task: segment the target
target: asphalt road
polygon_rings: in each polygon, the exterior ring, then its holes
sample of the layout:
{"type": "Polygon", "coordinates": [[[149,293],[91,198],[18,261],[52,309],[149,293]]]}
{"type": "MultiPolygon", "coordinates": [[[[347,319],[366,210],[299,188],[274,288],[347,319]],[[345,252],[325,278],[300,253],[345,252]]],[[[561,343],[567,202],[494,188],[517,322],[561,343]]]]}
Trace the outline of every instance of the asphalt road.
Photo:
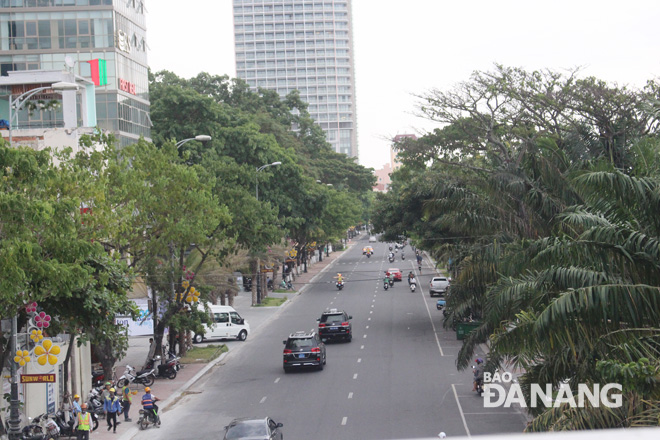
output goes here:
{"type": "Polygon", "coordinates": [[[373,243],[375,254],[369,259],[361,253],[366,238],[343,255],[302,294],[288,303],[244,343],[232,344],[228,357],[169,410],[163,413],[163,427],[138,433],[134,439],[181,439],[222,438],[223,427],[235,417],[262,417],[267,415],[284,424],[284,438],[297,440],[386,439],[435,437],[441,430],[452,436],[522,432],[525,418],[514,409],[484,408],[481,400],[472,390],[471,371],[456,372],[455,361],[460,344],[453,331],[442,329],[442,314],[428,294],[431,271],[426,261],[418,280],[418,290],[411,293],[405,280],[409,271],[418,271],[409,245],[406,260],[401,260],[399,250],[395,264],[387,261],[387,243],[373,243]],[[317,319],[325,308],[345,309],[353,318],[353,341],[327,344],[327,365],[323,371],[303,371],[285,374],[282,368],[282,342],[293,331],[315,329],[317,319]],[[386,292],[382,286],[383,274],[390,266],[402,269],[404,280],[386,292]],[[345,277],[345,288],[340,292],[335,288],[333,278],[338,271],[345,277]]]}

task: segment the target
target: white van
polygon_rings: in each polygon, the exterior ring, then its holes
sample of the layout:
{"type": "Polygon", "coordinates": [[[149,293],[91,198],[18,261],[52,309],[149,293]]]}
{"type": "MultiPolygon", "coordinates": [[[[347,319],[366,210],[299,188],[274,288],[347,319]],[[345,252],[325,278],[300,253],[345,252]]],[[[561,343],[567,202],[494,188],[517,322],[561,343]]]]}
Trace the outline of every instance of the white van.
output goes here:
{"type": "Polygon", "coordinates": [[[206,339],[219,338],[223,339],[234,338],[238,340],[245,341],[250,331],[249,325],[236,311],[233,307],[218,305],[209,305],[213,319],[213,325],[204,324],[204,334],[195,334],[193,341],[199,343],[206,339]]]}

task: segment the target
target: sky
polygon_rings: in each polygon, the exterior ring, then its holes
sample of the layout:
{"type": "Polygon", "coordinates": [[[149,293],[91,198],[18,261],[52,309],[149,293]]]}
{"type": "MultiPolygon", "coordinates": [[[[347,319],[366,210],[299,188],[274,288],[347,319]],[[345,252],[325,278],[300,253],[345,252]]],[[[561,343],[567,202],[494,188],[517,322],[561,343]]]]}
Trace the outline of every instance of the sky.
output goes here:
{"type": "MultiPolygon", "coordinates": [[[[355,63],[359,159],[360,164],[378,169],[389,163],[390,139],[397,134],[422,134],[440,126],[416,115],[417,96],[436,88],[444,92],[469,79],[472,72],[493,70],[495,64],[532,70],[541,69],[563,70],[581,66],[583,76],[594,76],[620,86],[642,87],[647,80],[660,78],[660,0],[649,0],[352,0],[355,63]]],[[[147,17],[148,60],[152,71],[168,70],[189,79],[201,72],[235,77],[232,0],[152,0],[146,3],[147,17]]]]}

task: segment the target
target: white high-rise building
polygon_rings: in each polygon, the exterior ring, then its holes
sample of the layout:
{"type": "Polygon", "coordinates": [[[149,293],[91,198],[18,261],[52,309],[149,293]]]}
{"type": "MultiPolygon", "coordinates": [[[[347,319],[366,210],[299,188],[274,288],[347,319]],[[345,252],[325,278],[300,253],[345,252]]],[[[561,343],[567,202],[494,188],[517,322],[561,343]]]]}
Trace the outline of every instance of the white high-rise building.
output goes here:
{"type": "Polygon", "coordinates": [[[351,0],[233,0],[233,10],[237,77],[243,79],[255,90],[262,88],[277,91],[281,97],[296,89],[300,91],[301,98],[309,104],[309,112],[314,119],[326,132],[328,141],[336,151],[354,157],[358,156],[354,67],[352,37],[351,0]]]}

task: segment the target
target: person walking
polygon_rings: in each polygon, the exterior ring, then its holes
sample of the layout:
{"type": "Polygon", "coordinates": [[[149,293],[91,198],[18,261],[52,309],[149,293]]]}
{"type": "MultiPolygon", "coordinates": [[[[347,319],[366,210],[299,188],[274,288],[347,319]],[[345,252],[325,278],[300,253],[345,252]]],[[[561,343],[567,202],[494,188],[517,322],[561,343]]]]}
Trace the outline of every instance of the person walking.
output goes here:
{"type": "Polygon", "coordinates": [[[76,417],[78,413],[80,413],[82,409],[81,406],[80,401],[80,397],[77,393],[76,395],[75,393],[74,398],[72,405],[72,413],[74,418],[76,417]]]}
{"type": "Polygon", "coordinates": [[[117,425],[121,423],[117,421],[117,413],[121,414],[121,405],[119,396],[115,392],[115,388],[110,388],[111,398],[104,401],[104,410],[106,413],[106,418],[108,426],[107,430],[110,431],[111,427],[116,434],[117,425]]]}
{"type": "Polygon", "coordinates": [[[87,404],[83,402],[81,406],[81,411],[77,413],[76,420],[76,425],[74,429],[77,435],[77,440],[89,440],[89,436],[91,424],[91,417],[89,412],[87,412],[87,404]]]}
{"type": "Polygon", "coordinates": [[[132,401],[132,397],[133,391],[132,393],[129,387],[127,383],[122,389],[122,406],[124,417],[124,422],[129,422],[132,420],[129,416],[129,412],[131,405],[132,401]]]}

